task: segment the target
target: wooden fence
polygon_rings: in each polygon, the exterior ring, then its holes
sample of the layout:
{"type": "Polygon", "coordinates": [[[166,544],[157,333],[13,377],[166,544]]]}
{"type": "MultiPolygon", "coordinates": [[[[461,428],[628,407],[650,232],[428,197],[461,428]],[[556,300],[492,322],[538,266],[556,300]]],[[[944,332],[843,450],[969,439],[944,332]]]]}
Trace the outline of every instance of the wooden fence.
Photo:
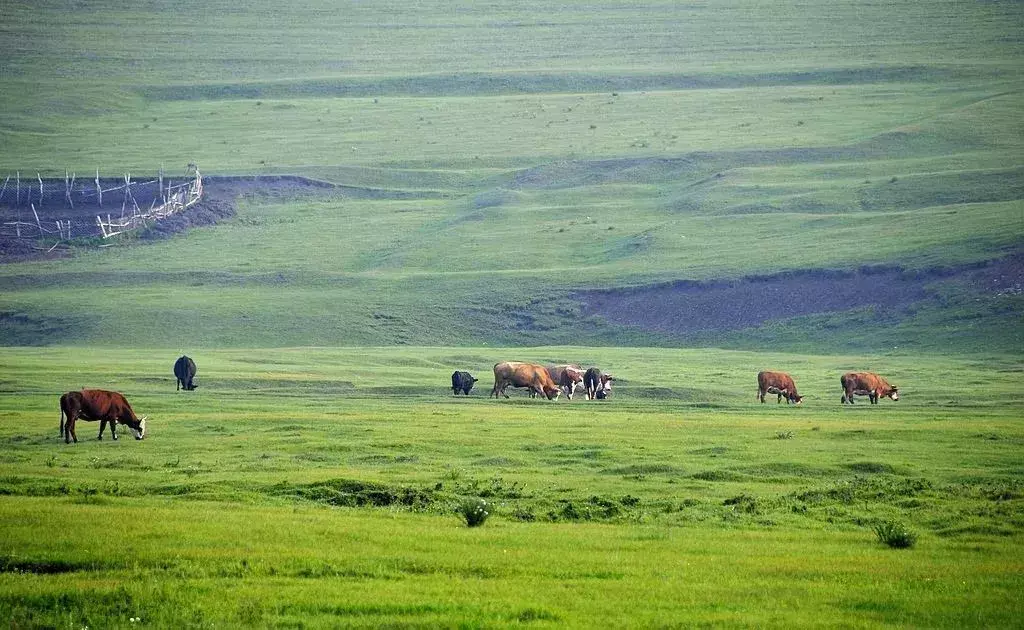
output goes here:
{"type": "MultiPolygon", "coordinates": [[[[123,215],[117,219],[113,219],[108,213],[105,220],[97,214],[96,222],[102,233],[102,237],[106,239],[140,227],[147,222],[162,219],[182,211],[192,206],[200,200],[202,196],[203,187],[201,174],[195,168],[194,179],[189,182],[175,186],[168,185],[166,189],[161,186],[161,190],[167,190],[163,195],[163,203],[159,206],[152,205],[147,211],[141,211],[133,196],[131,200],[133,204],[131,215],[123,215]]],[[[130,191],[130,175],[125,175],[126,188],[130,191]]]]}
{"type": "MultiPolygon", "coordinates": [[[[102,181],[97,170],[94,188],[76,184],[76,174],[65,173],[64,181],[49,179],[45,180],[38,174],[31,186],[26,186],[17,172],[14,177],[8,176],[0,187],[0,206],[8,206],[7,218],[17,219],[0,222],[0,236],[35,239],[47,236],[57,236],[58,242],[78,236],[95,234],[89,223],[81,220],[83,211],[88,212],[87,207],[102,208],[105,192],[109,201],[121,196],[119,214],[102,213],[95,215],[95,225],[104,239],[141,227],[147,222],[165,218],[193,206],[202,198],[203,190],[202,176],[194,164],[189,164],[187,182],[175,184],[169,179],[165,180],[162,170],[156,179],[145,181],[133,181],[129,172],[124,175],[123,184],[110,186],[110,180],[102,181]],[[64,209],[65,218],[41,220],[39,214],[43,209],[44,200],[52,205],[57,198],[64,209]],[[133,190],[147,189],[151,194],[155,184],[157,192],[148,209],[140,206],[133,190]],[[76,197],[80,205],[76,210],[75,201],[76,197]],[[75,220],[68,218],[68,214],[75,215],[75,220]],[[31,217],[24,216],[31,209],[31,217]]],[[[43,215],[54,213],[52,209],[43,215]]]]}

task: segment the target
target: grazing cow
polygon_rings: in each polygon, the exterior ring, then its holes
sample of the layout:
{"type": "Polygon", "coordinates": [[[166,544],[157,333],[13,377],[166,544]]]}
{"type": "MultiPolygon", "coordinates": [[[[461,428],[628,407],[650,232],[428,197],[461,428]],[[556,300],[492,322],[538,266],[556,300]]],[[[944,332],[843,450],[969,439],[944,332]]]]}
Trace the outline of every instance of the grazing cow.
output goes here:
{"type": "Polygon", "coordinates": [[[583,379],[583,383],[587,400],[599,399],[597,395],[599,391],[605,393],[600,399],[606,398],[612,387],[611,382],[615,378],[610,374],[603,374],[599,368],[591,367],[585,373],[583,379]]]}
{"type": "Polygon", "coordinates": [[[801,404],[803,396],[798,395],[797,389],[793,380],[789,374],[783,372],[763,371],[758,373],[758,397],[761,403],[765,403],[765,394],[778,394],[777,403],[780,403],[784,396],[788,404],[793,403],[798,405],[801,404]]]}
{"type": "Polygon", "coordinates": [[[498,362],[493,368],[495,379],[495,383],[491,393],[496,399],[500,392],[505,398],[509,398],[505,391],[509,385],[519,388],[527,388],[531,391],[544,396],[551,400],[556,399],[561,393],[560,389],[551,378],[544,366],[536,364],[517,362],[498,362]]]}
{"type": "Polygon", "coordinates": [[[871,404],[877,404],[880,397],[888,397],[894,401],[899,400],[898,388],[890,384],[883,378],[876,374],[868,372],[852,372],[842,375],[841,382],[843,393],[840,402],[854,404],[853,395],[868,395],[871,404]]]}
{"type": "Polygon", "coordinates": [[[104,429],[109,421],[113,439],[117,440],[116,426],[118,422],[129,427],[138,441],[145,437],[147,417],[138,418],[125,398],[122,394],[104,390],[84,389],[78,392],[67,392],[60,397],[61,415],[60,429],[66,443],[73,441],[77,443],[75,427],[77,419],[89,421],[101,421],[98,439],[102,439],[104,429]]]}
{"type": "Polygon", "coordinates": [[[567,400],[571,400],[577,388],[582,386],[584,372],[581,366],[572,364],[565,364],[561,365],[546,365],[545,368],[554,383],[566,394],[567,400]]]}
{"type": "Polygon", "coordinates": [[[176,360],[173,370],[176,380],[176,392],[180,389],[184,389],[188,391],[194,390],[197,386],[193,383],[193,379],[196,373],[196,366],[193,360],[187,356],[182,356],[176,360]]]}
{"type": "Polygon", "coordinates": [[[458,395],[459,391],[462,391],[467,397],[478,379],[473,377],[470,373],[463,371],[456,371],[451,375],[452,383],[453,395],[458,395]]]}

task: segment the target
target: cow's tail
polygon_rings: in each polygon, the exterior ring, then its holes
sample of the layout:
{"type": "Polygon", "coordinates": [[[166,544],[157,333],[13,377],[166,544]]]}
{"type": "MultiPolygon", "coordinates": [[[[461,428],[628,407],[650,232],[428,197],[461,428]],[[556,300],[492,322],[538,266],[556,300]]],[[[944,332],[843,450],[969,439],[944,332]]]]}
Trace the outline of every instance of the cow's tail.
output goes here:
{"type": "Polygon", "coordinates": [[[65,429],[65,414],[63,405],[61,405],[61,410],[59,424],[59,428],[60,436],[63,437],[65,429]]]}

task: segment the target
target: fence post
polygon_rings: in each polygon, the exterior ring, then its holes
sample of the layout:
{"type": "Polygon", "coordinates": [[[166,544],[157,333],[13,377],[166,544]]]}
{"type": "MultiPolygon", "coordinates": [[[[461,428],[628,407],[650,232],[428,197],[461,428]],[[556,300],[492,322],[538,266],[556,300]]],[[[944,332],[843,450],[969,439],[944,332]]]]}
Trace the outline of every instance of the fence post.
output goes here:
{"type": "Polygon", "coordinates": [[[43,186],[43,182],[41,178],[41,176],[39,172],[37,172],[37,178],[39,182],[40,193],[39,198],[40,205],[44,204],[43,203],[43,192],[44,194],[43,186]]]}
{"type": "Polygon", "coordinates": [[[65,193],[66,201],[73,210],[73,202],[71,193],[73,182],[69,177],[68,171],[66,168],[65,173],[65,193]]]}
{"type": "Polygon", "coordinates": [[[37,226],[39,230],[40,236],[41,238],[43,235],[43,231],[40,220],[36,211],[35,205],[31,203],[31,207],[36,220],[37,226]]]}
{"type": "Polygon", "coordinates": [[[98,200],[98,204],[101,209],[102,207],[102,188],[100,182],[99,171],[97,166],[96,173],[96,177],[95,181],[97,189],[98,200]]]}

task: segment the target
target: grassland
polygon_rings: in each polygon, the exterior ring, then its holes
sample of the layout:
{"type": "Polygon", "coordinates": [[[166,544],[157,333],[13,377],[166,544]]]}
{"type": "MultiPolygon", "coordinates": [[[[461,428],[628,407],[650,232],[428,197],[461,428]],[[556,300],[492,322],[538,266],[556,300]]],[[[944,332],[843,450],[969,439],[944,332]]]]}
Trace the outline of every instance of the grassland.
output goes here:
{"type": "Polygon", "coordinates": [[[834,357],[717,351],[553,347],[509,349],[465,348],[214,350],[193,354],[200,367],[195,393],[174,392],[169,371],[175,352],[125,349],[7,349],[2,413],[0,606],[4,616],[21,625],[128,626],[134,616],[155,627],[448,625],[633,626],[709,624],[783,626],[841,623],[856,626],[1012,626],[1021,609],[1022,534],[1019,361],[885,356],[834,357]],[[620,376],[613,400],[603,403],[487,400],[487,363],[509,355],[540,360],[575,359],[604,366],[620,376]],[[79,445],[64,446],[57,438],[56,392],[97,382],[120,389],[151,419],[147,440],[94,441],[95,423],[79,424],[79,445]],[[902,401],[844,408],[838,401],[837,374],[856,365],[882,369],[902,387],[902,401]],[[789,366],[808,401],[800,408],[754,402],[757,368],[789,366]],[[921,535],[912,550],[889,550],[870,531],[874,523],[896,517],[921,535]],[[485,496],[495,513],[481,529],[468,529],[453,512],[460,497],[485,496]],[[445,385],[454,365],[484,377],[472,397],[454,399],[445,385]]]}
{"type": "Polygon", "coordinates": [[[697,339],[590,317],[578,291],[689,279],[721,279],[799,269],[855,269],[864,264],[919,269],[979,263],[1019,254],[1024,237],[1020,157],[1024,152],[1019,4],[933,2],[907,7],[853,3],[653,5],[628,10],[613,2],[561,7],[417,4],[334,7],[312,1],[288,7],[256,2],[242,9],[217,1],[128,11],[105,2],[80,2],[72,20],[56,6],[9,2],[4,9],[5,88],[0,95],[0,171],[145,173],[195,162],[207,173],[296,173],[360,189],[360,194],[322,199],[245,198],[234,221],[166,243],[95,251],[95,242],[78,243],[75,259],[0,269],[0,342],[11,345],[63,343],[216,346],[460,344],[704,345],[877,352],[892,347],[1022,352],[1020,288],[1013,281],[990,292],[969,283],[937,283],[924,301],[882,313],[869,304],[738,333],[721,329],[697,339]],[[898,326],[898,335],[834,335],[835,329],[856,331],[865,325],[898,326]],[[966,335],[957,334],[957,321],[975,322],[966,335]]]}
{"type": "MultiPolygon", "coordinates": [[[[1021,377],[1024,352],[1024,144],[1023,5],[1018,2],[587,2],[231,2],[7,2],[0,7],[0,175],[171,172],[195,161],[206,175],[300,175],[344,187],[288,196],[253,187],[239,197],[231,219],[164,240],[132,237],[107,248],[88,238],[64,245],[64,257],[0,266],[0,616],[14,627],[691,627],[1015,627],[1024,612],[1024,485],[1021,377]],[[912,296],[888,306],[864,300],[741,326],[709,315],[706,328],[689,333],[592,309],[594,292],[623,296],[758,277],[775,289],[771,302],[795,301],[793,278],[852,278],[864,270],[899,280],[912,296]],[[618,377],[613,398],[605,403],[485,400],[491,364],[509,358],[601,365],[618,377]],[[80,423],[78,445],[57,440],[58,393],[83,387],[121,390],[151,422],[147,440],[95,441],[93,423],[80,423]],[[878,370],[901,387],[901,401],[840,406],[837,376],[850,369],[878,370]],[[800,407],[754,403],[756,371],[787,369],[808,400],[800,407]],[[871,527],[894,518],[920,535],[913,549],[889,549],[871,527]],[[184,351],[197,360],[199,391],[174,393],[170,365],[184,351]],[[454,509],[467,496],[489,500],[494,513],[482,528],[467,528],[454,509]],[[482,377],[472,398],[453,398],[445,385],[454,368],[482,377]]],[[[639,302],[659,323],[673,320],[672,302],[639,302]]],[[[820,290],[853,295],[839,281],[820,290]]],[[[751,299],[736,311],[767,309],[751,299]]]]}

